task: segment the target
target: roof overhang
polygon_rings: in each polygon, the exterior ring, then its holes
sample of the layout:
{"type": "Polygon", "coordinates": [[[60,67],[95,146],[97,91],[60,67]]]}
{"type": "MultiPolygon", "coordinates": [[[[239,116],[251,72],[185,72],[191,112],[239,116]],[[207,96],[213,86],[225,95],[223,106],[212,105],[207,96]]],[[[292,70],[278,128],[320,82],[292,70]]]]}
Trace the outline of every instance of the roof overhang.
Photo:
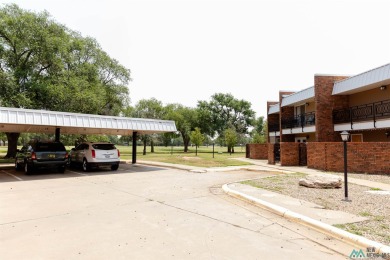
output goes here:
{"type": "Polygon", "coordinates": [[[268,115],[273,114],[275,114],[279,113],[280,110],[279,103],[274,105],[269,106],[268,115]]]}
{"type": "Polygon", "coordinates": [[[300,91],[287,96],[282,99],[281,107],[297,105],[303,103],[314,100],[315,93],[314,92],[314,86],[310,87],[300,91]]]}
{"type": "Polygon", "coordinates": [[[123,117],[107,116],[50,111],[42,110],[20,109],[16,108],[0,107],[0,132],[13,132],[50,133],[54,133],[56,128],[61,128],[61,134],[96,134],[119,135],[130,135],[134,132],[145,134],[173,132],[177,132],[176,126],[174,121],[151,119],[131,118],[123,117]]]}
{"type": "Polygon", "coordinates": [[[332,95],[348,95],[357,93],[377,88],[390,84],[390,63],[371,70],[351,77],[334,83],[332,95]]]}

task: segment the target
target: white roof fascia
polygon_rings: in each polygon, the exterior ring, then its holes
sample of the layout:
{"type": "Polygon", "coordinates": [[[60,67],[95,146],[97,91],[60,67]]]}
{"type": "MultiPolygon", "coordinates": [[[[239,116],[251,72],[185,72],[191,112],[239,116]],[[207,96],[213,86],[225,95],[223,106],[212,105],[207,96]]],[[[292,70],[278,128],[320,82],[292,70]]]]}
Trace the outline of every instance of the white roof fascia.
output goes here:
{"type": "Polygon", "coordinates": [[[177,131],[176,126],[174,121],[154,119],[133,118],[87,114],[72,113],[51,111],[14,108],[4,107],[0,107],[0,130],[6,126],[8,130],[10,126],[21,127],[20,129],[42,129],[42,127],[54,127],[64,129],[64,133],[81,133],[83,129],[88,133],[96,133],[113,134],[133,132],[154,133],[175,132],[177,131]],[[29,128],[23,127],[24,126],[29,126],[29,128]]]}
{"type": "Polygon", "coordinates": [[[278,113],[280,112],[279,103],[278,104],[272,105],[269,107],[268,115],[278,113]]]}
{"type": "Polygon", "coordinates": [[[352,94],[376,88],[381,86],[390,84],[390,63],[379,67],[362,73],[340,81],[334,83],[332,95],[343,95],[352,94]]]}
{"type": "Polygon", "coordinates": [[[315,95],[314,92],[314,86],[307,88],[298,92],[294,93],[283,98],[282,101],[281,107],[289,106],[305,102],[313,99],[315,95]]]}

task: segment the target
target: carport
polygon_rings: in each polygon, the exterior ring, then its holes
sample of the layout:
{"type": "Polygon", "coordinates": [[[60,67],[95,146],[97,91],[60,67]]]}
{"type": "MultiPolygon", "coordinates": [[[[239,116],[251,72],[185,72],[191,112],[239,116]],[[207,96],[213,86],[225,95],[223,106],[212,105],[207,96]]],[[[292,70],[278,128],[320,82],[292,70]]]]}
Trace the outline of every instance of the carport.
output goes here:
{"type": "Polygon", "coordinates": [[[176,132],[176,126],[174,121],[154,119],[128,118],[127,117],[107,116],[88,114],[70,113],[53,111],[24,109],[16,108],[0,107],[0,132],[39,133],[55,133],[55,140],[60,141],[60,134],[97,134],[120,135],[133,135],[132,150],[132,163],[136,163],[136,157],[137,147],[136,142],[138,134],[150,134],[157,133],[176,132]]]}

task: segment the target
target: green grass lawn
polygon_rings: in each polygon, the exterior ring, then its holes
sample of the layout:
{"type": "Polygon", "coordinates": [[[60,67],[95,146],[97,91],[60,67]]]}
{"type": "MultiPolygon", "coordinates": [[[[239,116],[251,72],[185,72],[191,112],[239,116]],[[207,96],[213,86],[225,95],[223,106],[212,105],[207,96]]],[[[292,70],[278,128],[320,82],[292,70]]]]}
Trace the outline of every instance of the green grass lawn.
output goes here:
{"type": "MultiPolygon", "coordinates": [[[[155,147],[155,153],[150,153],[150,146],[147,147],[146,155],[142,155],[143,147],[139,146],[137,148],[137,160],[153,161],[194,166],[203,167],[215,167],[234,166],[247,165],[250,163],[243,162],[236,160],[232,160],[232,158],[245,158],[245,148],[237,147],[235,148],[235,152],[231,155],[227,152],[227,147],[215,147],[214,159],[213,157],[212,146],[207,147],[203,146],[198,148],[198,156],[195,155],[195,147],[189,147],[189,151],[187,153],[183,153],[184,147],[173,147],[173,152],[171,147],[155,147]]],[[[131,160],[132,155],[131,152],[132,146],[117,146],[120,151],[122,160],[131,160]]]]}
{"type": "MultiPolygon", "coordinates": [[[[233,158],[245,158],[245,147],[235,147],[235,152],[231,155],[227,152],[227,148],[223,147],[215,146],[215,154],[213,159],[212,146],[207,147],[205,146],[198,148],[198,156],[195,155],[195,147],[189,147],[189,151],[187,153],[183,153],[184,147],[173,147],[173,154],[171,148],[172,147],[164,147],[156,146],[154,154],[150,152],[150,146],[148,146],[146,155],[142,155],[143,147],[138,145],[137,150],[137,160],[153,161],[194,166],[203,167],[216,167],[233,166],[248,165],[248,163],[230,159],[233,158]]],[[[132,156],[132,146],[116,146],[120,151],[122,160],[131,160],[132,156]]],[[[7,147],[3,146],[0,146],[0,158],[4,157],[7,151],[7,147]]],[[[0,159],[0,163],[13,163],[15,159],[0,159]]],[[[68,151],[74,147],[68,146],[66,148],[68,151]]]]}

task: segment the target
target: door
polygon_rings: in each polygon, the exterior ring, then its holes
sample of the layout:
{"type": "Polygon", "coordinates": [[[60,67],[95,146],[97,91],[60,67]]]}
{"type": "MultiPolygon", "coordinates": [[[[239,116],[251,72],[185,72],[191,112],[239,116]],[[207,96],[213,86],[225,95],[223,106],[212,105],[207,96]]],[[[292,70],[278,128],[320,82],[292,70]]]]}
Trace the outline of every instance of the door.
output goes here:
{"type": "Polygon", "coordinates": [[[306,142],[303,142],[299,143],[299,166],[307,166],[307,147],[306,142]]]}
{"type": "Polygon", "coordinates": [[[276,162],[280,162],[280,143],[275,143],[274,146],[274,161],[276,162]]]}

